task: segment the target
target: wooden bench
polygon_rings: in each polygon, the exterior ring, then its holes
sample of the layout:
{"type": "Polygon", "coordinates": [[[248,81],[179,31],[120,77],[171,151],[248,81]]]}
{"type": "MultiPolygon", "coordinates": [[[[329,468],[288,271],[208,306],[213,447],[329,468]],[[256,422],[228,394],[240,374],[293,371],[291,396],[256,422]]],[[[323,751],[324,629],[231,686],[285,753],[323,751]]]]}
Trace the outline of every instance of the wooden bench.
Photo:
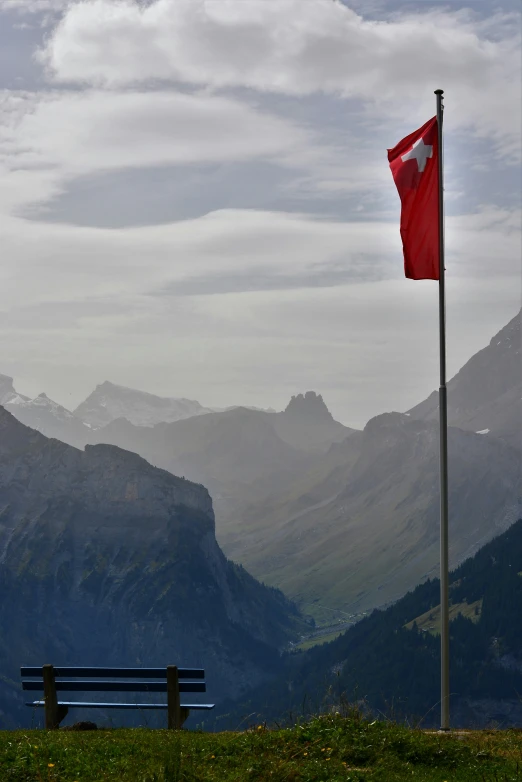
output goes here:
{"type": "Polygon", "coordinates": [[[25,703],[28,706],[45,708],[45,728],[56,729],[67,714],[70,707],[116,709],[166,709],[168,713],[168,729],[180,729],[192,710],[208,710],[214,708],[214,704],[181,703],[180,693],[206,692],[203,669],[188,669],[170,665],[165,668],[113,668],[91,667],[57,667],[47,664],[40,667],[21,667],[22,689],[33,691],[43,691],[44,699],[25,703]],[[167,692],[167,703],[122,703],[74,701],[58,701],[57,692],[167,692]],[[144,679],[151,679],[155,681],[140,681],[144,679]]]}

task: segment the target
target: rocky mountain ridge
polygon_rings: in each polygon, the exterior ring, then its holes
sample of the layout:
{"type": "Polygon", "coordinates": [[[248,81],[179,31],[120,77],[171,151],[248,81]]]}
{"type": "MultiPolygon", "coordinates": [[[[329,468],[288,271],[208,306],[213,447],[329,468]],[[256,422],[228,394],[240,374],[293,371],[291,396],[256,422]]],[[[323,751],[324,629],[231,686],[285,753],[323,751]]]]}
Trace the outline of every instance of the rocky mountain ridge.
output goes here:
{"type": "Polygon", "coordinates": [[[215,501],[221,518],[227,517],[234,507],[241,506],[259,496],[276,494],[315,463],[318,454],[324,453],[332,444],[350,435],[354,432],[333,419],[320,396],[309,391],[305,396],[294,398],[283,413],[271,413],[242,408],[199,416],[168,424],[162,423],[150,428],[135,427],[123,418],[91,433],[90,442],[108,442],[139,453],[153,464],[174,473],[183,475],[208,487],[215,501]]]}
{"type": "Polygon", "coordinates": [[[20,394],[14,389],[13,378],[6,375],[0,374],[0,405],[13,404],[29,401],[29,398],[20,394]]]}
{"type": "Polygon", "coordinates": [[[12,401],[4,403],[4,407],[22,423],[44,434],[48,437],[53,437],[75,447],[83,447],[90,435],[90,427],[68,410],[49,398],[44,392],[33,399],[16,398],[12,401]]]}
{"type": "Polygon", "coordinates": [[[170,398],[157,396],[106,381],[96,387],[94,391],[74,410],[74,414],[94,428],[99,428],[118,418],[125,418],[136,426],[152,426],[161,422],[172,422],[213,411],[208,408],[203,407],[198,401],[181,398],[170,398]]]}
{"type": "MultiPolygon", "coordinates": [[[[300,473],[276,491],[261,491],[232,506],[216,498],[218,539],[229,556],[245,564],[258,578],[279,586],[323,622],[337,610],[338,616],[369,610],[396,598],[432,573],[438,561],[439,487],[437,396],[433,395],[407,413],[388,413],[370,419],[363,432],[355,432],[315,460],[305,473],[300,473]]],[[[520,359],[520,313],[492,338],[489,346],[475,355],[447,385],[450,411],[449,454],[452,565],[458,562],[511,523],[519,514],[522,469],[521,426],[522,369],[520,359]]]]}
{"type": "MultiPolygon", "coordinates": [[[[470,431],[501,438],[522,448],[522,386],[521,311],[491,339],[490,344],[474,355],[448,383],[448,424],[470,431]]],[[[433,392],[428,398],[409,411],[412,417],[427,420],[438,420],[438,392],[433,392]]]]}

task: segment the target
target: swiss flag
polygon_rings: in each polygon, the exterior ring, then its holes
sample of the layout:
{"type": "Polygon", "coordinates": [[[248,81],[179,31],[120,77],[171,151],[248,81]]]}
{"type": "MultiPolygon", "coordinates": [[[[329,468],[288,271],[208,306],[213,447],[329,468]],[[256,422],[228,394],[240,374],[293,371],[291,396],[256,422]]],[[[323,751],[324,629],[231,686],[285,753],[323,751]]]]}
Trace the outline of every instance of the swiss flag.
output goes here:
{"type": "Polygon", "coordinates": [[[388,149],[388,158],[393,177],[402,203],[400,231],[402,239],[406,277],[412,279],[428,279],[439,280],[440,273],[439,260],[439,205],[438,140],[437,117],[434,117],[419,129],[403,139],[392,149],[388,149]]]}

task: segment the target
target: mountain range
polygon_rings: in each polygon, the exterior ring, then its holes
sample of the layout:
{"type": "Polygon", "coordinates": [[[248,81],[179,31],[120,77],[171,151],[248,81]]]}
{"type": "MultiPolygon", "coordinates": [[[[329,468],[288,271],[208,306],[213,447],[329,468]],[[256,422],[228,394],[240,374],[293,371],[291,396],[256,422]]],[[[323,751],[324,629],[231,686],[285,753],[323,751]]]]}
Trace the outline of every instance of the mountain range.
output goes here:
{"type": "MultiPolygon", "coordinates": [[[[392,601],[436,571],[438,559],[438,407],[435,393],[406,413],[389,413],[372,419],[361,433],[334,421],[321,396],[311,392],[293,397],[285,410],[279,413],[239,408],[214,413],[197,406],[189,419],[151,424],[173,402],[104,382],[72,415],[42,396],[32,401],[17,397],[11,381],[3,383],[8,409],[31,426],[77,446],[106,442],[140,454],[154,465],[208,486],[215,504],[217,537],[227,556],[241,563],[260,580],[278,587],[322,623],[327,617],[359,614],[392,601]],[[93,412],[87,427],[76,414],[93,412]],[[104,426],[92,427],[119,413],[124,414],[104,426]],[[131,422],[132,417],[148,424],[142,427],[131,422]]],[[[453,566],[511,523],[519,514],[520,491],[521,397],[520,313],[514,318],[448,382],[449,420],[451,559],[453,566]]]]}
{"type": "MultiPolygon", "coordinates": [[[[11,379],[3,376],[0,391],[7,407],[19,416],[40,415],[46,409],[71,433],[56,436],[79,447],[105,442],[139,454],[153,465],[206,486],[214,499],[217,538],[225,554],[264,582],[278,588],[323,624],[335,616],[349,619],[389,603],[437,572],[439,515],[437,397],[433,395],[406,413],[387,413],[370,420],[362,432],[351,430],[333,419],[321,397],[312,391],[292,398],[282,413],[239,408],[216,412],[203,411],[186,419],[152,424],[155,402],[147,409],[148,396],[105,383],[96,389],[88,404],[98,415],[88,427],[74,412],[65,415],[44,396],[29,400],[16,394],[11,379]],[[110,417],[122,411],[125,415],[97,428],[106,398],[114,401],[105,405],[110,417]],[[146,409],[147,426],[138,426],[129,419],[146,409]]],[[[488,346],[471,358],[449,384],[450,559],[453,567],[512,524],[520,514],[521,437],[520,399],[522,395],[519,314],[494,337],[488,346]]],[[[37,424],[45,434],[55,431],[47,424],[37,424]]]]}
{"type": "Polygon", "coordinates": [[[4,405],[5,409],[12,413],[20,422],[42,433],[49,437],[58,439],[65,443],[81,448],[87,442],[90,435],[90,427],[68,410],[49,398],[44,392],[33,399],[24,399],[20,397],[4,405]]]}
{"type": "Polygon", "coordinates": [[[6,375],[0,374],[0,405],[4,406],[7,404],[15,404],[29,401],[29,397],[20,394],[14,389],[13,382],[13,378],[6,375]]]}
{"type": "Polygon", "coordinates": [[[275,674],[281,649],[306,626],[295,606],[278,591],[257,583],[243,568],[227,560],[216,542],[212,500],[204,487],[154,467],[135,454],[107,445],[87,446],[84,452],[45,436],[17,421],[10,413],[0,407],[0,623],[9,630],[0,637],[0,719],[3,725],[28,724],[31,716],[24,707],[18,677],[20,664],[40,665],[49,661],[63,664],[157,666],[173,663],[206,668],[211,698],[241,692],[275,674]]]}
{"type": "MultiPolygon", "coordinates": [[[[252,493],[231,506],[216,498],[217,536],[227,555],[243,564],[259,578],[282,589],[321,622],[329,616],[358,614],[397,599],[420,581],[434,574],[438,566],[439,488],[437,400],[431,397],[407,413],[386,413],[369,421],[363,432],[355,432],[313,461],[306,472],[300,472],[278,491],[269,486],[265,492],[252,493]]],[[[453,567],[520,516],[521,440],[520,400],[522,389],[519,313],[491,340],[490,345],[473,357],[449,383],[450,419],[454,424],[449,431],[450,525],[450,556],[453,567]]]]}
{"type": "Polygon", "coordinates": [[[333,419],[320,396],[312,392],[292,398],[285,410],[279,413],[240,408],[199,416],[169,424],[162,423],[150,428],[136,427],[124,419],[119,419],[106,426],[91,433],[89,442],[107,442],[139,453],[153,464],[206,485],[216,501],[229,505],[242,501],[243,497],[273,491],[307,469],[309,465],[335,442],[344,439],[354,431],[333,419]]]}

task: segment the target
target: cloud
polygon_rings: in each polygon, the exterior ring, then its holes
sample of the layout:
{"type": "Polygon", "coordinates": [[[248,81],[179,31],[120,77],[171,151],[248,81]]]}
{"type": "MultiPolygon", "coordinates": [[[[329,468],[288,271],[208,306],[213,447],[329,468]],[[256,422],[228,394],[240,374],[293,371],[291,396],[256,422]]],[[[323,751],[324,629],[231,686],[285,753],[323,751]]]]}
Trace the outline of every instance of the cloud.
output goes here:
{"type": "Polygon", "coordinates": [[[359,13],[331,0],[173,0],[65,3],[58,0],[0,0],[0,11],[41,12],[50,31],[35,67],[44,61],[47,79],[21,82],[43,86],[41,92],[0,92],[0,346],[0,370],[30,380],[35,393],[44,389],[70,407],[103,379],[223,406],[236,402],[283,407],[290,394],[310,388],[323,391],[334,412],[348,423],[364,424],[369,416],[391,407],[407,409],[433,389],[438,369],[436,283],[404,281],[398,222],[400,204],[386,162],[386,149],[434,112],[433,88],[446,87],[446,145],[449,372],[455,370],[519,308],[520,222],[515,168],[510,164],[520,147],[518,21],[506,14],[489,17],[443,9],[391,13],[389,4],[357,2],[359,13]]]}
{"type": "MultiPolygon", "coordinates": [[[[121,299],[140,299],[150,308],[168,306],[167,298],[232,298],[236,301],[253,292],[269,298],[274,292],[335,287],[345,288],[362,281],[389,280],[402,276],[402,256],[397,222],[334,222],[309,216],[249,210],[223,210],[198,219],[157,226],[120,229],[81,228],[57,224],[33,223],[14,218],[2,219],[3,253],[0,286],[0,310],[9,311],[26,305],[59,301],[72,303],[95,298],[113,298],[116,306],[121,299]]],[[[447,218],[447,264],[449,281],[473,281],[488,286],[493,275],[508,289],[519,277],[520,222],[515,210],[484,208],[480,214],[447,218]]]]}
{"type": "Polygon", "coordinates": [[[0,203],[7,208],[56,196],[63,190],[66,181],[85,174],[164,165],[189,165],[196,162],[211,162],[283,159],[307,143],[309,133],[297,127],[289,120],[279,119],[231,98],[205,95],[190,95],[171,91],[106,93],[95,89],[80,92],[20,93],[6,91],[0,95],[0,168],[4,172],[0,182],[0,203]]]}
{"type": "Polygon", "coordinates": [[[41,54],[49,72],[56,81],[98,85],[112,88],[159,80],[221,88],[245,87],[259,91],[297,95],[324,92],[364,101],[375,119],[387,115],[399,118],[407,112],[410,123],[423,120],[434,104],[432,90],[441,86],[447,89],[448,122],[451,128],[471,128],[479,136],[494,139],[497,153],[507,156],[516,154],[520,146],[520,36],[518,16],[497,14],[485,20],[468,12],[442,10],[396,15],[378,21],[368,20],[336,0],[219,0],[157,0],[145,6],[130,0],[92,0],[71,4],[41,54]]]}
{"type": "Polygon", "coordinates": [[[366,255],[361,257],[347,256],[343,262],[320,264],[313,264],[291,274],[280,273],[269,268],[251,268],[247,271],[235,273],[219,273],[198,277],[189,277],[170,283],[157,293],[164,295],[177,297],[182,296],[199,296],[256,291],[291,290],[306,288],[324,288],[340,286],[359,281],[375,281],[385,278],[400,276],[400,268],[391,268],[389,264],[384,264],[382,258],[366,255]]]}
{"type": "Polygon", "coordinates": [[[0,150],[12,156],[14,168],[59,167],[75,173],[168,163],[191,163],[197,161],[238,160],[275,155],[287,152],[306,138],[306,134],[288,122],[266,115],[232,99],[226,98],[168,92],[124,92],[115,94],[91,91],[36,95],[7,95],[7,115],[12,110],[11,126],[2,131],[0,150]]]}
{"type": "MultiPolygon", "coordinates": [[[[29,379],[34,393],[44,390],[69,407],[86,395],[94,383],[107,379],[159,393],[186,395],[214,405],[245,403],[283,407],[290,394],[311,388],[324,392],[335,413],[348,423],[363,425],[368,417],[391,407],[406,410],[434,388],[437,376],[437,284],[404,280],[398,223],[374,222],[344,223],[313,219],[308,216],[245,210],[227,210],[194,220],[167,225],[110,230],[41,223],[3,217],[1,223],[3,261],[0,270],[0,371],[29,379]]],[[[447,219],[449,362],[452,373],[490,338],[519,307],[520,219],[516,211],[486,207],[478,214],[447,219]]]]}

